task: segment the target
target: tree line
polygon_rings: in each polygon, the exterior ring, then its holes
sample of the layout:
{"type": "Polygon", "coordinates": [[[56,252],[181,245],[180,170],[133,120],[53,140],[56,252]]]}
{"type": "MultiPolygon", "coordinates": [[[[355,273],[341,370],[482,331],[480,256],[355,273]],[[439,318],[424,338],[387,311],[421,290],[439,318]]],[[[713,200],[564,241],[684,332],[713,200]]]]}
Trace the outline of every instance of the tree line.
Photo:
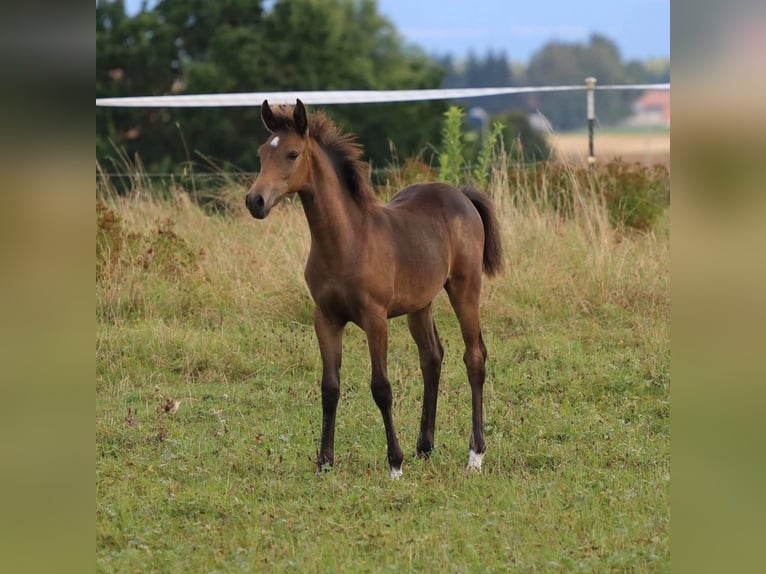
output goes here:
{"type": "MultiPolygon", "coordinates": [[[[129,16],[122,0],[96,2],[96,97],[289,90],[394,89],[536,84],[581,83],[586,75],[596,75],[601,83],[660,81],[669,75],[669,68],[654,69],[640,62],[623,62],[613,41],[594,35],[586,45],[550,42],[534,55],[526,67],[514,67],[504,54],[471,55],[466,62],[430,56],[417,46],[405,43],[391,22],[379,13],[374,0],[162,0],[129,16]]],[[[257,148],[266,135],[259,119],[259,108],[197,109],[144,109],[96,108],[96,154],[103,167],[117,157],[139,159],[147,171],[172,172],[188,161],[201,168],[257,170],[257,148]]],[[[392,148],[398,157],[421,156],[428,162],[439,139],[446,102],[331,106],[326,111],[346,129],[358,134],[373,165],[383,167],[392,159],[392,148]]],[[[584,124],[582,93],[484,98],[480,104],[492,115],[541,110],[556,129],[574,129],[584,124]]],[[[613,93],[598,100],[599,117],[604,124],[624,116],[632,94],[613,93]]]]}
{"type": "MultiPolygon", "coordinates": [[[[617,45],[605,36],[594,34],[584,43],[549,42],[533,55],[526,66],[512,63],[505,53],[491,51],[482,57],[470,52],[465,61],[459,61],[450,56],[441,57],[438,62],[447,70],[443,85],[450,88],[508,86],[584,85],[584,79],[589,76],[597,77],[599,84],[627,84],[664,83],[670,81],[670,61],[623,61],[617,45]]],[[[478,105],[491,114],[503,113],[513,108],[531,112],[540,110],[555,129],[563,131],[582,128],[585,124],[583,93],[565,93],[524,94],[483,98],[478,105]]],[[[602,124],[614,124],[631,113],[630,106],[637,94],[631,91],[611,91],[598,93],[597,113],[602,124]]],[[[477,105],[475,101],[465,105],[477,105]]]]}

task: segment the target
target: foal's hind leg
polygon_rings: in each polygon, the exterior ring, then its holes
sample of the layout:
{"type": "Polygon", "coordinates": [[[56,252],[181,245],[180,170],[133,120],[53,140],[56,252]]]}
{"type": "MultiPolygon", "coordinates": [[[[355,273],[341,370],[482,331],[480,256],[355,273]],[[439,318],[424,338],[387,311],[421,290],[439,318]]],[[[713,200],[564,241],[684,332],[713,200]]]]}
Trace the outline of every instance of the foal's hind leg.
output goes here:
{"type": "Polygon", "coordinates": [[[419,436],[417,443],[417,452],[419,456],[429,457],[434,447],[434,434],[439,382],[444,351],[439,338],[433,318],[431,304],[423,309],[408,315],[408,324],[410,332],[417,345],[424,384],[423,402],[419,436]]]}
{"type": "Polygon", "coordinates": [[[466,366],[472,394],[472,431],[469,443],[469,454],[468,469],[481,470],[482,459],[486,449],[483,428],[483,389],[485,378],[485,365],[487,352],[481,332],[479,316],[479,302],[481,282],[481,274],[471,277],[452,277],[445,286],[451,303],[458,317],[465,346],[464,362],[466,366]]]}

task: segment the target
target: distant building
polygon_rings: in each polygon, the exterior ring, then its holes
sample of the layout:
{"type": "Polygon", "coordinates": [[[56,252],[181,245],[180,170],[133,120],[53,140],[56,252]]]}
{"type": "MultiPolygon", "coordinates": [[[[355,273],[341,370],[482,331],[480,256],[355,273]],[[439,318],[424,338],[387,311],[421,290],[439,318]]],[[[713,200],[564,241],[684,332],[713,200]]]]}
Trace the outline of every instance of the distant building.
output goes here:
{"type": "Polygon", "coordinates": [[[670,90],[651,90],[645,92],[633,102],[632,107],[633,114],[624,122],[626,126],[635,127],[670,127],[670,90]]]}

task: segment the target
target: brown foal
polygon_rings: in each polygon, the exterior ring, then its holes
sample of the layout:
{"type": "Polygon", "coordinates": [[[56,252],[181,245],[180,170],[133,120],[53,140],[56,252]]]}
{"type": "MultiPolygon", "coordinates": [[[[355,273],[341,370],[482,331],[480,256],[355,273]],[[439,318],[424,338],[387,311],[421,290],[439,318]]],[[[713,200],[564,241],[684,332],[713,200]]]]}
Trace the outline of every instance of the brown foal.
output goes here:
{"type": "Polygon", "coordinates": [[[392,415],[392,391],[387,372],[387,319],[407,314],[409,329],[418,349],[424,385],[421,425],[417,446],[418,456],[429,456],[434,446],[434,429],[443,350],[433,318],[432,301],[443,287],[458,318],[465,346],[464,360],[472,393],[472,423],[468,468],[480,470],[485,447],[483,428],[483,390],[487,352],[480,329],[479,310],[482,270],[490,277],[500,271],[503,257],[498,227],[492,204],[485,195],[470,189],[459,189],[443,183],[418,183],[400,190],[387,205],[380,205],[369,182],[367,164],[361,160],[362,151],[353,134],[344,134],[321,112],[309,117],[300,99],[295,106],[271,106],[264,100],[261,119],[272,135],[258,150],[262,168],[245,201],[252,216],[262,220],[283,197],[297,192],[307,218],[312,242],[304,276],[315,304],[314,325],[323,364],[321,385],[323,420],[317,470],[333,465],[335,420],[339,397],[343,331],[347,322],[353,322],[366,332],[371,362],[371,392],[382,414],[387,440],[387,453],[392,477],[400,477],[403,456],[394,427],[392,415]]]}

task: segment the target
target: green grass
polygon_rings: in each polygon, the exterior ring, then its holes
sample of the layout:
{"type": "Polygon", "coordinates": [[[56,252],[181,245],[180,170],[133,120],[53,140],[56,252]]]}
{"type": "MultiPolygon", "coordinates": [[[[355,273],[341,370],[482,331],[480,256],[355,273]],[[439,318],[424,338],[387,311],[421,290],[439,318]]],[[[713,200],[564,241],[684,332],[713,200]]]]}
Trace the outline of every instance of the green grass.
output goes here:
{"type": "Polygon", "coordinates": [[[313,471],[321,424],[320,360],[311,325],[311,303],[301,275],[310,239],[299,207],[279,205],[265,222],[252,220],[234,204],[228,215],[208,215],[182,195],[161,202],[142,195],[124,199],[110,197],[106,202],[117,223],[99,223],[96,346],[96,567],[99,572],[326,571],[348,572],[669,571],[669,261],[667,229],[641,234],[615,232],[597,207],[566,221],[544,210],[500,200],[508,269],[499,279],[484,283],[483,326],[489,353],[485,399],[486,454],[482,474],[466,472],[471,396],[464,370],[459,329],[445,296],[437,298],[436,319],[446,352],[438,409],[435,453],[429,461],[414,459],[422,391],[416,350],[402,318],[390,322],[389,368],[395,396],[394,418],[406,456],[402,480],[389,479],[382,422],[369,390],[369,365],[364,334],[353,325],[346,329],[334,470],[318,476],[313,471]],[[163,410],[167,396],[181,402],[175,415],[163,410]]]}

